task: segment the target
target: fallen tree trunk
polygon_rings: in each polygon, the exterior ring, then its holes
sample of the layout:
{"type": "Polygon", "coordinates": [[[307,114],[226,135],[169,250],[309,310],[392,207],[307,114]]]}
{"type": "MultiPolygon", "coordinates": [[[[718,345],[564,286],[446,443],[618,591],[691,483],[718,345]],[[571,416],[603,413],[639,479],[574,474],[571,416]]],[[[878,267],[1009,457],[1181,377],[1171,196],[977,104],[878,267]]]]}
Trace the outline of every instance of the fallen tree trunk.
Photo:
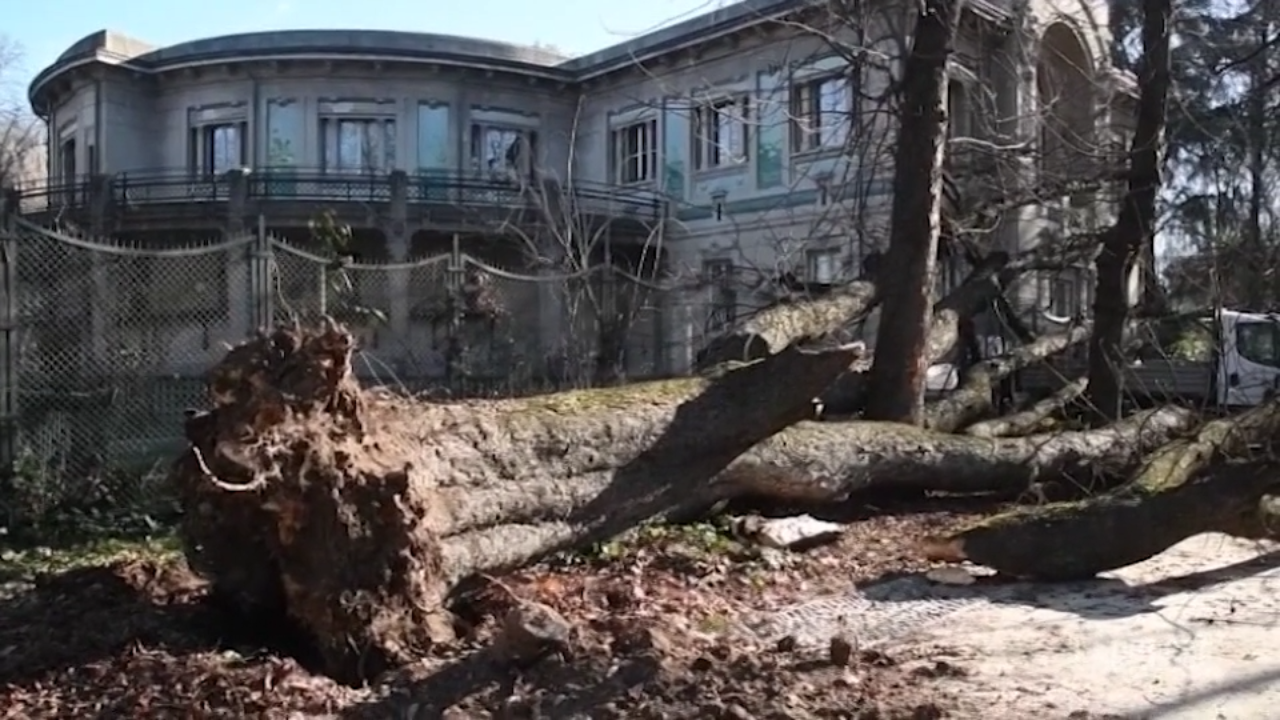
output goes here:
{"type": "Polygon", "coordinates": [[[281,331],[234,349],[210,374],[212,411],[190,418],[186,430],[192,448],[175,463],[173,477],[185,507],[182,535],[190,565],[213,581],[217,595],[244,611],[291,618],[315,639],[331,675],[355,681],[416,657],[453,630],[443,606],[452,587],[468,575],[526,563],[551,552],[611,536],[643,521],[723,499],[761,494],[784,500],[834,500],[856,491],[887,485],[962,492],[1016,491],[1036,480],[1133,465],[1141,453],[1191,425],[1191,413],[1167,407],[1098,431],[990,441],[883,423],[806,423],[777,432],[806,415],[815,389],[854,360],[849,350],[808,353],[792,349],[754,363],[717,371],[713,376],[504,401],[433,403],[358,388],[350,372],[351,336],[333,329],[323,332],[281,331]]]}
{"type": "MultiPolygon", "coordinates": [[[[1140,463],[1142,455],[1194,426],[1194,414],[1187,410],[1170,407],[1144,412],[1107,429],[991,441],[928,431],[910,425],[869,421],[802,423],[791,427],[756,445],[703,486],[687,485],[679,489],[694,504],[755,495],[783,502],[818,503],[844,500],[853,493],[885,487],[965,493],[1019,493],[1036,481],[1080,479],[1102,472],[1125,473],[1140,463]]],[[[554,518],[569,515],[604,491],[614,482],[607,467],[566,479],[553,496],[507,480],[446,490],[440,496],[453,513],[444,552],[450,576],[511,567],[531,559],[530,544],[546,549],[572,531],[554,518]]]]}
{"type": "MultiPolygon", "coordinates": [[[[997,252],[990,255],[970,273],[963,283],[934,306],[926,348],[926,359],[929,364],[937,363],[955,351],[961,340],[961,327],[964,320],[979,314],[1001,296],[1003,286],[1011,279],[1007,272],[1010,260],[1007,253],[997,252]]],[[[857,367],[842,375],[821,395],[820,400],[829,413],[836,416],[851,415],[861,412],[866,401],[870,378],[868,362],[863,367],[857,367]]]]}
{"type": "MultiPolygon", "coordinates": [[[[988,362],[977,364],[967,369],[956,390],[930,407],[926,419],[926,426],[941,431],[955,432],[981,421],[995,413],[994,390],[997,384],[1014,373],[1030,367],[1089,339],[1093,328],[1085,323],[1035,340],[988,362]]],[[[1034,425],[1062,407],[1056,407],[1057,400],[1051,400],[1022,414],[991,419],[994,425],[981,427],[972,432],[966,430],[966,434],[980,436],[993,430],[1002,430],[998,435],[1026,434],[1034,431],[1034,425]],[[1034,413],[1045,413],[1037,418],[1034,413]]],[[[1087,390],[1087,382],[1082,380],[1067,386],[1053,396],[1065,405],[1087,390]]],[[[1125,350],[1135,349],[1142,344],[1138,331],[1153,319],[1143,318],[1132,322],[1125,350]]]]}
{"type": "Polygon", "coordinates": [[[1210,530],[1255,538],[1257,511],[1263,492],[1280,482],[1280,476],[1263,472],[1242,473],[1237,483],[1223,467],[1227,461],[1268,455],[1253,446],[1272,444],[1280,429],[1280,402],[1270,402],[1235,417],[1208,422],[1194,438],[1175,441],[1153,453],[1128,482],[1113,491],[1080,501],[1022,508],[993,517],[946,537],[927,540],[926,552],[935,559],[968,560],[1014,575],[1047,579],[1080,579],[1145,560],[1183,539],[1210,530]]]}
{"type": "Polygon", "coordinates": [[[1013,373],[1044,360],[1051,356],[1088,339],[1091,330],[1086,326],[1078,326],[1061,333],[1046,336],[992,360],[978,364],[968,369],[957,390],[927,408],[926,427],[944,432],[953,432],[987,416],[994,412],[994,392],[996,384],[1013,373]]]}
{"type": "Polygon", "coordinates": [[[1082,479],[1102,473],[1127,473],[1140,463],[1142,455],[1195,426],[1195,414],[1182,408],[1168,407],[1140,413],[1105,429],[991,440],[935,432],[903,424],[868,421],[836,423],[801,423],[754,446],[718,476],[715,484],[732,488],[720,494],[727,496],[749,494],[803,503],[839,501],[856,492],[884,488],[907,489],[961,493],[1019,493],[1037,481],[1082,479]]]}
{"type": "Polygon", "coordinates": [[[611,536],[651,517],[698,502],[697,489],[757,442],[812,414],[811,398],[857,357],[848,347],[813,354],[791,348],[754,363],[717,369],[711,376],[512,400],[442,404],[360,389],[350,370],[355,339],[336,326],[317,331],[283,328],[236,347],[209,373],[208,390],[212,410],[190,418],[185,429],[191,448],[174,464],[173,479],[185,510],[181,533],[190,565],[211,580],[218,597],[247,613],[289,617],[313,637],[332,675],[355,681],[417,656],[429,643],[450,633],[442,605],[456,579],[484,568],[524,562],[562,547],[611,536]],[[487,545],[449,539],[500,525],[504,529],[487,545]]]}
{"type": "Polygon", "coordinates": [[[1052,395],[1023,410],[1000,417],[975,423],[965,428],[964,433],[971,436],[984,438],[1019,436],[1041,431],[1047,430],[1051,419],[1078,399],[1084,392],[1087,382],[1087,378],[1077,378],[1052,395]]]}
{"type": "Polygon", "coordinates": [[[759,311],[727,333],[716,338],[698,354],[697,366],[701,368],[711,367],[726,362],[745,362],[759,359],[778,352],[795,343],[823,337],[854,324],[871,312],[877,301],[877,288],[872,282],[855,282],[839,288],[824,296],[798,302],[780,303],[759,311]]]}

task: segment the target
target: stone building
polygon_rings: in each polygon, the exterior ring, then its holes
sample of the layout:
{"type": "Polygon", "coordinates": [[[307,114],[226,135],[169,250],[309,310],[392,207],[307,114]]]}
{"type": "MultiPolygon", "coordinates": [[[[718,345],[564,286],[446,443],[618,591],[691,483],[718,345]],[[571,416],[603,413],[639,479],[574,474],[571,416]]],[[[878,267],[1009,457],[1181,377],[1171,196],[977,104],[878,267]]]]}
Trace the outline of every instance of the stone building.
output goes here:
{"type": "MultiPolygon", "coordinates": [[[[354,230],[349,252],[357,263],[397,263],[451,251],[454,247],[491,265],[528,275],[598,263],[611,263],[685,289],[644,295],[646,332],[626,341],[627,367],[674,373],[686,369],[699,338],[752,304],[767,301],[780,277],[824,285],[858,272],[864,258],[882,242],[890,191],[889,144],[893,122],[883,98],[913,4],[882,0],[834,29],[821,4],[798,0],[747,0],[576,59],[489,40],[389,31],[284,31],[211,38],[158,48],[112,31],[95,32],[72,46],[31,82],[30,104],[49,125],[48,183],[24,189],[23,213],[32,222],[157,248],[219,233],[232,237],[261,227],[306,249],[309,220],[329,208],[354,230]]],[[[957,177],[1012,184],[1096,171],[1097,148],[1126,122],[1132,88],[1108,66],[1106,4],[1093,2],[970,0],[949,89],[957,177]],[[1030,147],[1041,151],[984,163],[975,149],[1030,147]]],[[[1095,191],[1011,212],[991,231],[995,243],[1012,250],[1107,216],[1110,202],[1095,191]]],[[[253,313],[238,308],[250,273],[232,261],[214,278],[207,298],[189,288],[212,283],[177,271],[144,273],[143,294],[232,308],[212,334],[231,338],[251,326],[253,313]]],[[[545,359],[567,329],[564,299],[551,283],[507,284],[517,330],[545,359]]],[[[413,312],[424,286],[410,273],[393,273],[370,284],[402,339],[425,321],[413,312]]],[[[1088,284],[1084,273],[1035,278],[1019,291],[1019,301],[1069,315],[1081,310],[1088,284]]]]}

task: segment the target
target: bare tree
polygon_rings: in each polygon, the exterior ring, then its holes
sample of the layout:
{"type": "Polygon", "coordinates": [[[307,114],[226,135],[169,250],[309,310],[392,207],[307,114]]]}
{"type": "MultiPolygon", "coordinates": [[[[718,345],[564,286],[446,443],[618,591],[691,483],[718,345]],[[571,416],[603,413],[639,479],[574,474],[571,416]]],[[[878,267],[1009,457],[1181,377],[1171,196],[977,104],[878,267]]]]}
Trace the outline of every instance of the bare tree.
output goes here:
{"type": "Polygon", "coordinates": [[[17,82],[15,70],[22,56],[20,48],[6,39],[0,36],[0,187],[11,187],[34,181],[45,174],[45,136],[43,124],[29,112],[17,82]]]}
{"type": "Polygon", "coordinates": [[[645,315],[656,314],[660,294],[679,282],[672,272],[661,278],[666,228],[656,211],[657,196],[653,197],[654,217],[636,220],[626,234],[616,230],[614,221],[603,217],[597,208],[581,207],[574,151],[579,142],[583,103],[580,97],[572,114],[566,136],[560,139],[570,150],[563,167],[545,168],[528,138],[519,137],[507,152],[509,167],[499,182],[509,182],[518,192],[524,207],[500,225],[500,231],[521,239],[527,266],[543,273],[539,282],[559,311],[559,320],[568,327],[554,333],[559,344],[544,359],[556,367],[561,381],[573,386],[607,384],[626,378],[631,337],[645,315]]]}
{"type": "Polygon", "coordinates": [[[895,157],[895,175],[890,237],[883,270],[893,281],[882,288],[884,314],[893,316],[894,322],[880,323],[876,346],[876,360],[871,371],[872,391],[867,404],[867,417],[919,424],[922,420],[928,355],[927,349],[941,221],[943,159],[946,146],[947,127],[946,104],[947,67],[960,19],[963,0],[925,0],[918,15],[903,75],[899,135],[895,157]]]}
{"type": "Polygon", "coordinates": [[[1097,263],[1097,288],[1094,306],[1094,330],[1089,343],[1090,358],[1087,393],[1091,406],[1101,419],[1114,419],[1122,416],[1121,403],[1120,370],[1126,363],[1123,350],[1125,329],[1135,300],[1138,264],[1155,231],[1156,199],[1161,185],[1167,100],[1170,84],[1171,0],[1144,0],[1142,37],[1144,51],[1139,73],[1140,99],[1131,155],[1128,188],[1117,222],[1106,234],[1097,263]]]}

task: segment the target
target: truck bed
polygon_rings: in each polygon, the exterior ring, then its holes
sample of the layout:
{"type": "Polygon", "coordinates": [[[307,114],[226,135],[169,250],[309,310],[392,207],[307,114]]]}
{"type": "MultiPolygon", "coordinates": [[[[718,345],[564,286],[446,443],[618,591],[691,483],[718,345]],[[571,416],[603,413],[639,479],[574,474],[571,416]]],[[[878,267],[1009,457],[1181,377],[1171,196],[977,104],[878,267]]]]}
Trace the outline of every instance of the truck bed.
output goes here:
{"type": "MultiPolygon", "coordinates": [[[[1189,401],[1207,401],[1214,397],[1214,365],[1208,362],[1165,360],[1153,360],[1127,367],[1121,379],[1126,392],[1133,395],[1160,398],[1176,398],[1189,401]]],[[[1083,359],[1036,366],[1020,372],[1019,383],[1022,391],[1037,395],[1052,393],[1068,383],[1087,374],[1087,364],[1083,359]]]]}

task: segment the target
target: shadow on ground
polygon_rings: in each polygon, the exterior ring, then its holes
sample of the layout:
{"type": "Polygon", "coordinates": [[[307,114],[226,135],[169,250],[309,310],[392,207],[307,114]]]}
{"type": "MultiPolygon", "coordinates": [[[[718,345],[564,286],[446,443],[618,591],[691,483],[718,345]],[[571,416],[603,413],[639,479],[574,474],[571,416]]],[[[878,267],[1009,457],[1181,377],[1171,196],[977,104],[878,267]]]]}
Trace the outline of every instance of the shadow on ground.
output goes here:
{"type": "Polygon", "coordinates": [[[274,629],[243,624],[207,601],[205,584],[179,562],[127,561],[108,566],[81,568],[38,577],[30,589],[21,589],[0,600],[0,705],[13,717],[47,718],[212,716],[232,710],[251,718],[268,711],[331,712],[350,690],[306,671],[291,655],[305,655],[292,638],[274,629]],[[305,691],[281,694],[280,687],[298,683],[305,691]]]}
{"type": "Polygon", "coordinates": [[[1146,584],[1130,584],[1118,578],[1108,577],[1085,581],[1050,583],[1025,582],[999,576],[980,578],[971,586],[950,586],[933,583],[918,575],[888,575],[861,586],[858,591],[868,600],[887,603],[935,600],[940,598],[981,600],[993,603],[1027,606],[1067,613],[1090,619],[1117,619],[1162,610],[1156,602],[1169,595],[1202,591],[1213,586],[1253,576],[1280,567],[1280,549],[1223,566],[1166,578],[1146,584]]]}

